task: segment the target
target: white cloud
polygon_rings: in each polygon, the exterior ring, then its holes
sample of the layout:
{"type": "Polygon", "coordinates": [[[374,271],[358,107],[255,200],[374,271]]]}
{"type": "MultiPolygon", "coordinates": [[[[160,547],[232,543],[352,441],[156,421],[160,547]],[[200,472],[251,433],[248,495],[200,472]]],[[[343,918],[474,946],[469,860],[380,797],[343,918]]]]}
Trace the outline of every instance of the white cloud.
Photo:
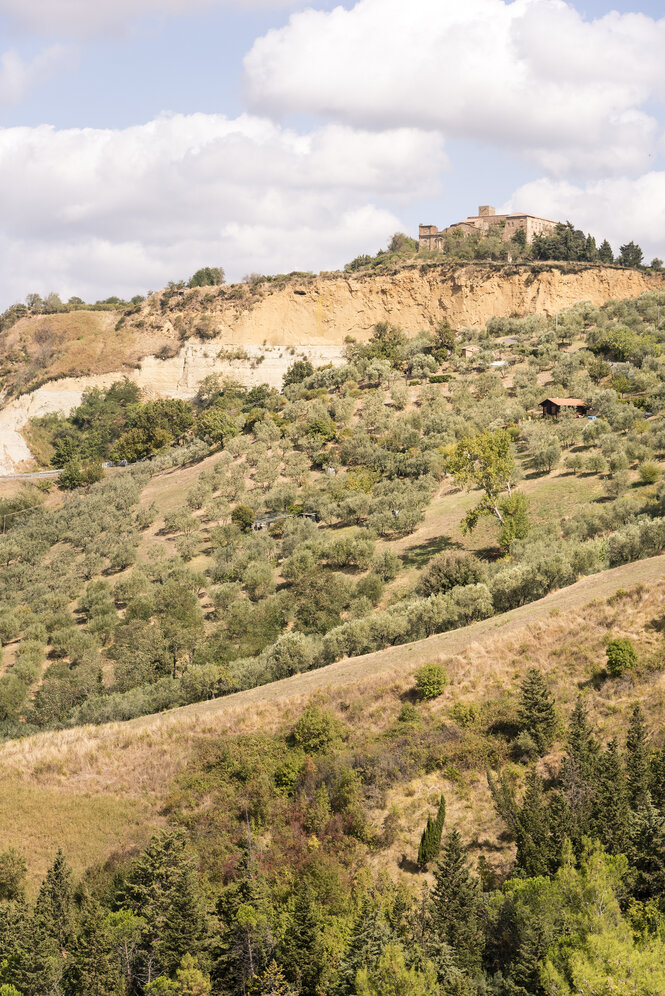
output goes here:
{"type": "Polygon", "coordinates": [[[232,120],[217,115],[166,116],[128,130],[56,129],[49,126],[0,130],[0,189],[4,190],[0,240],[12,248],[0,277],[0,294],[5,304],[34,289],[96,296],[137,291],[188,275],[202,264],[222,264],[231,276],[239,277],[248,270],[277,271],[333,267],[384,242],[401,225],[394,207],[432,192],[446,163],[440,135],[407,128],[378,134],[332,124],[303,136],[260,118],[245,116],[232,120]],[[404,176],[410,177],[406,195],[404,176]]]}
{"type": "Polygon", "coordinates": [[[620,245],[632,240],[640,244],[648,261],[654,256],[665,257],[665,171],[651,171],[637,178],[605,178],[590,182],[583,186],[545,178],[523,185],[512,196],[506,208],[520,210],[526,205],[529,211],[551,218],[570,219],[576,226],[595,235],[597,239],[608,238],[616,254],[620,245]]]}
{"type": "Polygon", "coordinates": [[[45,80],[55,71],[60,68],[71,55],[70,49],[57,45],[49,48],[40,53],[31,61],[25,61],[15,50],[8,50],[0,55],[0,106],[6,107],[19,103],[33,86],[45,80]]]}
{"type": "Polygon", "coordinates": [[[642,108],[647,100],[665,98],[665,23],[640,14],[611,14],[590,24],[562,0],[410,0],[359,0],[351,10],[338,7],[329,12],[309,10],[293,14],[288,24],[259,38],[244,60],[249,106],[263,114],[304,112],[366,128],[406,126],[440,130],[447,136],[478,139],[517,150],[554,174],[576,169],[589,174],[644,170],[654,146],[656,123],[642,108]]]}
{"type": "Polygon", "coordinates": [[[14,23],[38,33],[54,34],[60,37],[83,37],[106,31],[123,29],[141,16],[155,14],[173,15],[194,13],[205,8],[220,7],[243,10],[270,9],[286,9],[304,5],[303,0],[0,0],[0,14],[4,14],[14,23]]]}

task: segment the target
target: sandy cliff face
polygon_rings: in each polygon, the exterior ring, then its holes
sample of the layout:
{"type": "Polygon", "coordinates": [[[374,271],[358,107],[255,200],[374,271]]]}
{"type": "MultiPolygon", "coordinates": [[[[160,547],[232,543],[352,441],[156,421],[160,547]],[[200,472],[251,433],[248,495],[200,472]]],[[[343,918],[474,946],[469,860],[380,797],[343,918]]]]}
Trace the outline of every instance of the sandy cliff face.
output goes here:
{"type": "MultiPolygon", "coordinates": [[[[258,297],[236,300],[215,299],[207,311],[220,342],[229,345],[294,345],[331,343],[341,345],[347,335],[360,340],[368,338],[376,322],[388,320],[412,334],[432,327],[444,316],[454,327],[483,326],[490,317],[536,313],[551,314],[585,299],[598,306],[611,298],[634,297],[649,289],[664,289],[665,279],[655,274],[616,268],[579,265],[501,266],[474,264],[461,267],[433,266],[405,268],[392,275],[386,274],[328,276],[288,284],[278,289],[266,288],[258,297]]],[[[164,324],[173,325],[180,310],[187,311],[195,302],[178,303],[158,319],[164,324]]]]}
{"type": "Polygon", "coordinates": [[[205,288],[175,296],[162,308],[160,294],[153,296],[137,314],[127,319],[122,332],[132,350],[129,367],[117,366],[117,349],[99,357],[96,374],[58,379],[10,402],[0,413],[0,473],[11,473],[23,466],[31,457],[20,430],[31,417],[57,411],[70,412],[80,401],[83,392],[93,386],[103,387],[126,375],[150,395],[192,398],[204,377],[215,372],[247,384],[266,383],[279,388],[285,371],[297,356],[308,356],[315,365],[341,362],[345,337],[350,336],[362,341],[369,337],[376,322],[389,321],[411,334],[434,327],[445,316],[454,328],[483,326],[491,317],[538,313],[551,315],[584,299],[598,306],[610,299],[635,297],[648,290],[665,289],[665,277],[653,273],[587,265],[547,264],[532,267],[472,264],[464,266],[434,265],[407,267],[393,274],[334,275],[290,280],[284,286],[265,285],[256,293],[243,288],[226,288],[214,294],[205,288]],[[194,329],[203,317],[207,323],[207,338],[203,341],[195,335],[179,346],[182,327],[194,329]],[[166,343],[172,343],[173,356],[162,360],[153,354],[166,343]],[[135,356],[144,356],[136,367],[135,356]],[[244,357],[232,359],[234,351],[244,357]]]}

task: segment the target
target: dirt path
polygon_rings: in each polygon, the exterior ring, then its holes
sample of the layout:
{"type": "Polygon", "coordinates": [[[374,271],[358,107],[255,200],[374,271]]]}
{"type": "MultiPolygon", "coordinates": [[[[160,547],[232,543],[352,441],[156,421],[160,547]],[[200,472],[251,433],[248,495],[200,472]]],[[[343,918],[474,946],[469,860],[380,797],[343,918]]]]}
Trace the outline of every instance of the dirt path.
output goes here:
{"type": "Polygon", "coordinates": [[[425,640],[389,648],[358,657],[345,659],[320,669],[300,674],[266,685],[207,702],[197,703],[159,714],[136,719],[123,724],[125,728],[146,729],[181,721],[203,721],[216,715],[252,708],[262,703],[275,703],[314,694],[318,691],[342,687],[374,677],[389,680],[390,676],[406,672],[436,657],[457,655],[470,647],[495,635],[510,633],[529,626],[547,616],[553,611],[562,611],[608,597],[619,589],[655,581],[665,576],[665,554],[585,577],[573,585],[554,592],[540,600],[469,626],[433,636],[425,640]]]}

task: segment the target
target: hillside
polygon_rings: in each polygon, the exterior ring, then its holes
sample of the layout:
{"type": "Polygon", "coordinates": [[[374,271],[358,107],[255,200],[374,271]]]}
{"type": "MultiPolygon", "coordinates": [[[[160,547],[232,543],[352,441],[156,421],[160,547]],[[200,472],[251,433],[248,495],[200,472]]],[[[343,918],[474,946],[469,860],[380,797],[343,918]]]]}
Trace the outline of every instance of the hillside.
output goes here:
{"type": "Polygon", "coordinates": [[[456,328],[482,328],[490,318],[537,314],[550,316],[583,300],[596,306],[664,287],[665,277],[657,273],[580,263],[459,264],[431,262],[397,267],[392,273],[297,275],[249,284],[159,292],[125,312],[82,312],[24,318],[2,335],[5,358],[0,387],[8,400],[0,411],[0,474],[28,467],[31,455],[21,432],[30,418],[73,409],[86,389],[107,387],[123,375],[154,396],[192,398],[203,378],[214,372],[246,384],[266,383],[280,389],[285,372],[296,355],[306,357],[316,366],[341,362],[346,337],[366,341],[376,323],[387,321],[412,334],[433,329],[442,319],[456,328]]]}
{"type": "Polygon", "coordinates": [[[444,319],[417,335],[380,321],[362,341],[347,342],[338,365],[314,368],[292,353],[282,390],[207,378],[192,399],[153,399],[126,378],[87,394],[68,416],[34,417],[25,431],[43,461],[62,467],[61,481],[0,482],[0,935],[5,953],[0,980],[23,996],[58,990],[79,964],[94,964],[123,996],[384,996],[389,983],[400,996],[559,996],[558,980],[581,979],[587,963],[623,993],[628,979],[641,978],[639,996],[659,993],[665,916],[665,769],[662,599],[665,562],[665,291],[600,304],[577,303],[556,316],[493,317],[481,327],[455,330],[444,319]],[[546,396],[563,399],[560,418],[543,418],[538,404],[546,396]]]}

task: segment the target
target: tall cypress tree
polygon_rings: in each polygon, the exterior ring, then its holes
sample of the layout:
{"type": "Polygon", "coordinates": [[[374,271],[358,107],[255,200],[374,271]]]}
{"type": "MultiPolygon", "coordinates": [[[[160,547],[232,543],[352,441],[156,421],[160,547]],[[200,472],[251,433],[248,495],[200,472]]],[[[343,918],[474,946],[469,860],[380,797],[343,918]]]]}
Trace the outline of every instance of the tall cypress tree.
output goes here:
{"type": "Polygon", "coordinates": [[[104,914],[100,906],[89,898],[85,899],[81,914],[79,928],[73,941],[63,977],[63,991],[66,996],[113,996],[124,992],[124,985],[104,914]]]}
{"type": "Polygon", "coordinates": [[[536,668],[530,668],[527,673],[522,683],[520,700],[518,712],[521,729],[532,737],[540,755],[545,754],[552,746],[556,730],[556,715],[553,695],[547,686],[541,672],[536,668]]]}
{"type": "Polygon", "coordinates": [[[650,750],[648,744],[648,734],[642,709],[639,703],[633,708],[626,739],[626,765],[629,802],[634,811],[644,808],[650,799],[650,750]]]}
{"type": "Polygon", "coordinates": [[[478,884],[470,872],[460,834],[455,829],[447,835],[435,875],[435,886],[430,896],[429,911],[430,930],[451,947],[456,961],[460,968],[473,973],[479,968],[483,950],[483,934],[480,923],[480,898],[478,884]]]}
{"type": "Polygon", "coordinates": [[[629,820],[628,798],[625,774],[618,743],[615,737],[608,745],[600,760],[598,781],[594,800],[593,833],[601,841],[608,852],[612,854],[623,853],[628,840],[629,820]]]}
{"type": "Polygon", "coordinates": [[[443,827],[444,826],[446,810],[445,797],[441,795],[436,817],[428,816],[427,823],[422,835],[419,847],[417,862],[422,869],[431,861],[437,857],[440,851],[443,827]]]}

